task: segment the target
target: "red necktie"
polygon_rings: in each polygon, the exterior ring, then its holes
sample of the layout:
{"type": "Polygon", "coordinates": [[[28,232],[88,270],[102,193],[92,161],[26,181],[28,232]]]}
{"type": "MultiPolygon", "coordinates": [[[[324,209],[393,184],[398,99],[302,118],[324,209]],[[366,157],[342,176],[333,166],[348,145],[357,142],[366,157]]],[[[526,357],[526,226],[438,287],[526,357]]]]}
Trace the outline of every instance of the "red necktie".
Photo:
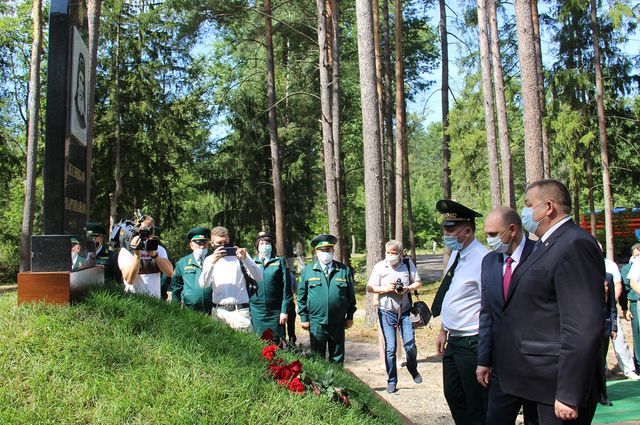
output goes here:
{"type": "Polygon", "coordinates": [[[503,288],[504,298],[506,301],[507,297],[510,283],[512,274],[512,269],[511,265],[512,265],[513,260],[510,256],[506,258],[506,266],[503,278],[503,288]]]}

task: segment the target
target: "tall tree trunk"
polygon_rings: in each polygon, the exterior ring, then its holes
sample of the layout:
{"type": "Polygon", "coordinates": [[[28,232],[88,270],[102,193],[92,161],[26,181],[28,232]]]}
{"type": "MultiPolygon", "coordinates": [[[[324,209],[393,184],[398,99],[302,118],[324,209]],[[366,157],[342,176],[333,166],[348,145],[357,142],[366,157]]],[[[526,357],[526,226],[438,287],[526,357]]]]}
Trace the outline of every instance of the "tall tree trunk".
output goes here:
{"type": "Polygon", "coordinates": [[[577,175],[577,173],[574,173],[574,191],[573,195],[574,201],[574,222],[579,223],[580,221],[580,184],[577,175]]]}
{"type": "Polygon", "coordinates": [[[99,37],[101,10],[102,0],[87,0],[87,7],[89,48],[89,77],[87,105],[88,105],[87,116],[87,148],[86,179],[87,189],[86,193],[87,215],[87,220],[90,220],[91,208],[91,180],[92,175],[91,168],[93,152],[94,124],[95,103],[96,81],[97,56],[99,37]]]}
{"type": "MultiPolygon", "coordinates": [[[[382,162],[380,146],[381,142],[378,124],[378,111],[376,85],[376,74],[374,57],[371,0],[356,0],[356,14],[359,68],[363,130],[364,158],[365,214],[367,259],[367,280],[370,275],[374,265],[383,258],[384,244],[382,205],[383,201],[382,184],[382,162]]],[[[365,320],[366,325],[372,326],[377,320],[370,293],[367,293],[367,309],[365,320]]]]}
{"type": "Polygon", "coordinates": [[[538,0],[531,0],[532,14],[532,19],[535,49],[536,68],[541,117],[542,145],[543,169],[544,178],[546,179],[550,178],[550,147],[547,128],[545,124],[546,110],[544,87],[544,75],[541,49],[540,32],[538,9],[538,0]]]}
{"type": "Polygon", "coordinates": [[[396,198],[395,223],[395,239],[402,242],[403,238],[403,217],[404,213],[403,208],[403,181],[404,161],[404,155],[403,150],[406,144],[404,140],[404,130],[406,115],[404,107],[404,80],[403,57],[403,45],[402,47],[403,31],[402,0],[395,0],[395,53],[396,113],[396,163],[395,176],[396,198]]]}
{"type": "MultiPolygon", "coordinates": [[[[320,86],[322,135],[323,139],[323,145],[325,176],[329,227],[329,231],[340,240],[341,239],[339,210],[338,193],[336,178],[336,172],[334,146],[332,123],[331,82],[331,71],[329,61],[329,47],[327,41],[327,13],[325,0],[316,0],[317,10],[320,86]]],[[[336,259],[341,261],[341,246],[336,247],[336,259]]]]}
{"type": "Polygon", "coordinates": [[[491,44],[491,58],[492,65],[498,128],[498,132],[500,148],[500,156],[504,205],[515,208],[515,197],[513,181],[513,176],[508,121],[504,87],[503,71],[501,62],[500,39],[497,22],[497,9],[496,0],[487,0],[490,33],[489,37],[491,44]]]}
{"type": "Polygon", "coordinates": [[[389,9],[388,0],[383,0],[383,24],[384,48],[383,52],[384,60],[384,109],[386,164],[387,164],[386,174],[387,185],[388,211],[387,215],[388,219],[388,239],[394,238],[395,232],[395,204],[396,200],[395,177],[394,144],[393,129],[393,105],[391,67],[391,40],[389,18],[389,9]]]}
{"type": "Polygon", "coordinates": [[[613,225],[612,218],[612,199],[610,183],[608,157],[608,143],[606,129],[606,122],[604,104],[603,98],[604,94],[600,47],[599,46],[599,27],[597,19],[597,12],[595,0],[590,0],[591,10],[591,23],[593,35],[594,55],[594,62],[596,73],[596,95],[599,129],[602,173],[605,221],[606,251],[607,258],[613,261],[614,257],[613,225]]]}
{"type": "Polygon", "coordinates": [[[451,171],[449,165],[451,157],[450,146],[449,123],[449,102],[448,98],[449,90],[448,51],[448,39],[446,19],[446,5],[445,0],[439,0],[440,18],[441,51],[442,53],[442,71],[441,94],[442,123],[443,131],[442,135],[443,141],[443,173],[442,177],[443,191],[443,197],[446,199],[451,199],[451,171]]]}
{"type": "Polygon", "coordinates": [[[496,131],[494,115],[495,114],[494,107],[491,64],[490,60],[489,43],[487,31],[487,23],[486,4],[487,0],[477,0],[477,9],[480,56],[485,117],[486,139],[488,158],[488,166],[489,170],[492,207],[495,208],[501,205],[501,194],[499,164],[496,141],[496,131]]]}
{"type": "Polygon", "coordinates": [[[31,237],[33,230],[33,226],[35,206],[37,159],[37,147],[39,135],[38,129],[39,125],[40,99],[40,71],[42,51],[42,39],[43,25],[41,0],[33,0],[32,9],[33,35],[31,51],[30,76],[28,98],[28,130],[26,164],[25,192],[20,243],[20,272],[31,270],[31,237]]]}
{"type": "MultiPolygon", "coordinates": [[[[381,139],[381,150],[383,166],[383,194],[388,194],[390,181],[387,178],[390,164],[385,161],[387,145],[385,140],[384,125],[384,112],[383,107],[384,101],[383,82],[382,57],[381,48],[379,10],[379,0],[372,0],[373,18],[374,44],[376,72],[376,82],[378,101],[379,132],[381,139]]],[[[383,216],[388,218],[387,202],[383,202],[383,216]]],[[[387,226],[387,220],[384,221],[383,233],[386,237],[388,231],[387,226]]]]}
{"type": "Polygon", "coordinates": [[[343,232],[341,220],[344,194],[343,179],[343,163],[341,151],[340,116],[340,74],[339,11],[339,7],[336,0],[327,0],[327,8],[331,31],[329,31],[331,57],[330,60],[332,72],[331,91],[332,130],[334,151],[335,174],[338,209],[338,230],[335,236],[338,237],[338,243],[335,249],[340,251],[339,257],[343,262],[347,262],[350,255],[343,232]]]}
{"type": "Polygon", "coordinates": [[[594,238],[596,237],[597,229],[594,200],[594,192],[593,169],[593,163],[590,152],[591,150],[587,147],[586,164],[587,177],[588,189],[588,201],[589,207],[590,225],[590,229],[591,233],[594,238]]]}
{"type": "Polygon", "coordinates": [[[533,31],[531,0],[515,0],[515,10],[518,41],[518,51],[521,79],[521,88],[523,99],[523,113],[525,148],[525,160],[526,182],[530,183],[544,177],[542,153],[541,115],[537,79],[535,52],[535,46],[533,31]]]}
{"type": "Polygon", "coordinates": [[[114,65],[115,71],[115,88],[113,96],[115,116],[114,131],[114,157],[115,155],[113,176],[115,187],[113,192],[110,195],[110,229],[118,222],[118,207],[122,190],[121,148],[120,101],[120,92],[119,88],[120,74],[120,22],[118,21],[116,28],[115,57],[114,65]]]}
{"type": "Polygon", "coordinates": [[[271,0],[264,0],[265,32],[266,63],[267,69],[267,98],[270,146],[271,154],[272,175],[274,198],[274,205],[276,246],[277,254],[287,258],[286,241],[286,236],[284,222],[280,160],[279,153],[279,140],[277,126],[276,112],[275,73],[271,17],[272,13],[271,0]]]}
{"type": "Polygon", "coordinates": [[[405,144],[403,149],[404,157],[403,161],[405,169],[403,173],[405,177],[405,187],[407,206],[407,222],[409,230],[409,246],[412,259],[415,265],[417,261],[416,253],[415,238],[415,229],[413,217],[411,193],[409,160],[408,159],[408,147],[407,126],[405,126],[403,140],[405,144]]]}

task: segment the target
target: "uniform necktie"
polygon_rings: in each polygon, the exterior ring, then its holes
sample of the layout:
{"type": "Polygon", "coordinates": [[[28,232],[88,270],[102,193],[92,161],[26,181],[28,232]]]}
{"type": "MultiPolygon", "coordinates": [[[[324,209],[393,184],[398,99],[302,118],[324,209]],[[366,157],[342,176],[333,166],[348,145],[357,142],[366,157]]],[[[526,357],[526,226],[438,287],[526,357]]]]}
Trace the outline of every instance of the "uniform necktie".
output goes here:
{"type": "Polygon", "coordinates": [[[440,315],[444,298],[451,284],[455,270],[459,260],[460,255],[458,253],[452,265],[447,272],[441,283],[433,302],[431,309],[434,317],[436,317],[440,315]]]}
{"type": "Polygon", "coordinates": [[[504,298],[506,301],[507,297],[510,283],[512,275],[512,264],[513,260],[510,256],[506,258],[506,266],[503,278],[503,290],[504,298]]]}

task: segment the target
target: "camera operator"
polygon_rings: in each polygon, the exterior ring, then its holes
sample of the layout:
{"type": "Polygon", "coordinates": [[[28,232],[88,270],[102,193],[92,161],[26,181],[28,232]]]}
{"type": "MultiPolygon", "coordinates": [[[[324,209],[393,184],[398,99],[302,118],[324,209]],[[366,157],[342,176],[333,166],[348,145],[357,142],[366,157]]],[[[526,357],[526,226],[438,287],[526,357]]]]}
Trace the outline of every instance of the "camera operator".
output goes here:
{"type": "Polygon", "coordinates": [[[173,267],[164,248],[158,244],[157,239],[153,234],[154,219],[149,216],[143,216],[137,227],[139,230],[138,234],[132,237],[128,247],[120,250],[118,257],[118,265],[122,273],[126,292],[143,293],[161,299],[161,272],[168,276],[173,276],[173,267]],[[146,247],[152,247],[155,249],[143,249],[146,247]]]}
{"type": "Polygon", "coordinates": [[[397,375],[396,352],[396,328],[400,330],[405,350],[408,370],[417,384],[422,383],[422,378],[417,369],[417,350],[413,327],[410,317],[410,311],[412,307],[408,293],[421,288],[421,280],[414,264],[410,259],[403,261],[402,256],[403,248],[402,243],[396,240],[391,240],[385,244],[386,253],[385,260],[381,261],[374,266],[367,285],[367,291],[372,293],[379,294],[378,316],[385,342],[386,366],[388,377],[387,392],[395,393],[398,380],[397,375]]]}
{"type": "Polygon", "coordinates": [[[211,242],[214,252],[204,260],[202,272],[198,281],[200,288],[212,287],[212,299],[213,303],[212,316],[228,324],[231,328],[248,332],[252,332],[251,318],[249,308],[249,297],[246,276],[258,282],[262,280],[263,276],[261,268],[248,256],[245,248],[229,246],[229,234],[226,228],[219,226],[211,230],[211,242]]]}

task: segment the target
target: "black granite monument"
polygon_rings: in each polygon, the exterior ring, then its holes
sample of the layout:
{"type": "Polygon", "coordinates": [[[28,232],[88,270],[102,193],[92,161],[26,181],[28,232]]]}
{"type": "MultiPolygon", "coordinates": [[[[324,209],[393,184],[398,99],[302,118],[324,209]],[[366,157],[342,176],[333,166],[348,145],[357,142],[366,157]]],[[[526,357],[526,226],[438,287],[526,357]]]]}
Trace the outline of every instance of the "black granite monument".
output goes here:
{"type": "Polygon", "coordinates": [[[47,99],[45,152],[44,159],[44,191],[43,214],[44,235],[32,237],[32,256],[31,273],[20,273],[18,277],[18,302],[42,299],[52,302],[69,301],[73,296],[73,290],[103,279],[102,267],[92,267],[89,263],[84,271],[71,273],[71,235],[84,242],[85,254],[94,250],[93,243],[87,244],[83,228],[89,217],[87,198],[88,190],[87,173],[91,171],[87,158],[87,123],[89,71],[88,30],[86,0],[52,0],[50,6],[47,99]]]}

